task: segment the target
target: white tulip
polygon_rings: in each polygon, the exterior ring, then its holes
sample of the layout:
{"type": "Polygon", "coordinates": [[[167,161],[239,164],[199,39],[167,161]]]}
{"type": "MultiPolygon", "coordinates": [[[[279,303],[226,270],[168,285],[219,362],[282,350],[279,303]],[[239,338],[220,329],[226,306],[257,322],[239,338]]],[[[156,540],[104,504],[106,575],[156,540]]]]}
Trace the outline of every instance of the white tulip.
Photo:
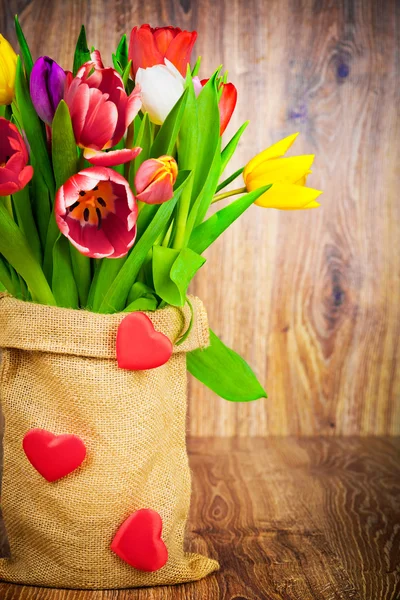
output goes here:
{"type": "Polygon", "coordinates": [[[165,64],[156,65],[145,69],[139,68],[136,75],[136,83],[138,83],[141,89],[142,111],[148,112],[150,120],[154,123],[160,125],[162,124],[171,110],[183,93],[185,86],[185,80],[177,69],[169,60],[165,59],[165,64]]]}

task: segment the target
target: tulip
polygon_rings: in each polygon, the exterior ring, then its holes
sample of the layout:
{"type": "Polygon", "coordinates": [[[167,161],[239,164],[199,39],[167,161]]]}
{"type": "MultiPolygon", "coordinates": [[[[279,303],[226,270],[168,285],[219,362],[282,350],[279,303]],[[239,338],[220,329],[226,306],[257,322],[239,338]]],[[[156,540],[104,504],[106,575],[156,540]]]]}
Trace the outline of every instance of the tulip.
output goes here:
{"type": "MultiPolygon", "coordinates": [[[[237,100],[237,90],[233,83],[220,83],[219,90],[222,86],[222,93],[219,101],[220,121],[220,134],[221,137],[229,123],[235,108],[237,100]]],[[[208,79],[204,79],[200,81],[203,87],[208,81],[208,79]]]]}
{"type": "Polygon", "coordinates": [[[38,115],[46,124],[51,125],[57,108],[64,95],[64,90],[67,76],[64,70],[51,58],[45,56],[39,58],[35,63],[32,70],[30,80],[30,91],[32,102],[38,115]]]}
{"type": "Polygon", "coordinates": [[[113,166],[133,160],[140,152],[142,148],[128,148],[106,152],[102,152],[116,145],[123,137],[127,128],[132,122],[141,107],[140,90],[138,85],[129,96],[126,94],[121,76],[113,68],[104,68],[99,54],[96,50],[92,55],[92,60],[81,67],[74,79],[67,78],[67,87],[64,98],[69,108],[76,142],[84,151],[85,158],[94,165],[101,166],[113,166]]]}
{"type": "Polygon", "coordinates": [[[181,74],[169,60],[165,59],[165,64],[161,65],[157,65],[147,68],[139,68],[136,75],[136,82],[140,87],[140,94],[143,112],[148,112],[150,120],[156,124],[161,125],[173,107],[182,95],[185,88],[185,81],[181,74]]]}
{"type": "Polygon", "coordinates": [[[57,191],[55,201],[55,214],[57,224],[60,230],[81,253],[92,258],[119,258],[127,254],[134,243],[136,235],[137,203],[127,181],[118,173],[111,169],[103,167],[92,167],[81,171],[67,180],[57,191]]]}
{"type": "Polygon", "coordinates": [[[0,196],[6,196],[16,193],[25,187],[33,177],[33,170],[32,166],[27,165],[29,158],[28,152],[25,143],[16,126],[4,118],[0,117],[0,196]]]}
{"type": "Polygon", "coordinates": [[[16,67],[17,57],[12,47],[6,39],[0,34],[0,105],[7,105],[12,103],[15,93],[15,85],[16,67]]]}
{"type": "Polygon", "coordinates": [[[263,207],[287,210],[314,208],[320,206],[316,199],[322,192],[305,186],[307,177],[311,173],[310,169],[314,159],[314,155],[306,155],[291,157],[283,157],[298,136],[298,132],[285,138],[254,157],[247,165],[244,170],[243,175],[247,191],[252,191],[268,184],[273,184],[269,190],[259,197],[255,204],[263,207]]]}
{"type": "Polygon", "coordinates": [[[164,155],[156,159],[149,159],[143,162],[136,173],[135,180],[135,185],[137,193],[136,199],[149,204],[160,204],[170,200],[173,196],[173,187],[177,177],[178,171],[177,163],[173,157],[164,155]]]}
{"type": "Polygon", "coordinates": [[[164,65],[164,59],[169,60],[177,69],[183,77],[186,75],[187,66],[190,60],[192,50],[197,37],[197,32],[193,32],[183,31],[179,28],[167,27],[160,27],[152,28],[147,24],[140,27],[134,27],[131,33],[129,48],[129,59],[132,60],[132,75],[135,77],[139,68],[145,69],[159,64],[164,65]]]}

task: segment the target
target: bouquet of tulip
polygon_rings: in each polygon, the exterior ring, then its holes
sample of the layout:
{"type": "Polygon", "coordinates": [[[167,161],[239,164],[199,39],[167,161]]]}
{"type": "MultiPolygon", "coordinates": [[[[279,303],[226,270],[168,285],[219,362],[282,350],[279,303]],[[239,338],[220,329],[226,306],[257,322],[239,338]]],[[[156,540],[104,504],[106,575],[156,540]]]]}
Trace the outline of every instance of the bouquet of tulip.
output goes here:
{"type": "Polygon", "coordinates": [[[316,207],[319,192],[305,186],[314,156],[283,157],[297,136],[293,134],[253,157],[247,165],[225,178],[223,174],[248,123],[243,124],[222,149],[221,139],[237,103],[236,88],[218,68],[208,79],[199,79],[200,58],[192,69],[189,62],[197,33],[171,28],[134,27],[128,44],[125,34],[112,57],[113,67],[104,67],[99,51],[88,47],[84,27],[79,35],[71,72],[44,55],[34,63],[17,18],[20,57],[0,35],[0,282],[7,293],[0,294],[1,396],[5,421],[2,507],[12,556],[0,560],[0,579],[24,584],[79,588],[120,588],[196,581],[219,567],[216,561],[184,551],[183,542],[190,497],[190,480],[185,443],[186,403],[186,369],[221,396],[232,401],[248,401],[267,396],[248,364],[209,330],[203,303],[186,292],[193,277],[205,262],[204,252],[250,205],[288,210],[316,207]],[[238,195],[237,199],[209,215],[212,204],[238,195]],[[223,190],[243,174],[244,183],[238,189],[223,190]]]}
{"type": "MultiPolygon", "coordinates": [[[[152,29],[147,25],[133,28],[129,45],[124,34],[113,57],[113,67],[104,67],[99,51],[88,49],[84,27],[79,36],[71,73],[45,55],[34,63],[17,18],[15,23],[22,57],[17,57],[8,42],[0,36],[0,166],[0,281],[9,293],[22,300],[105,313],[155,310],[168,305],[182,307],[187,301],[187,289],[192,278],[205,262],[204,251],[251,205],[284,209],[316,208],[319,191],[304,186],[314,156],[283,157],[297,135],[287,137],[255,157],[246,166],[220,181],[248,123],[244,123],[222,150],[220,141],[234,110],[237,98],[236,88],[218,68],[208,79],[199,79],[200,57],[192,70],[189,63],[196,34],[169,27],[152,29]],[[209,217],[210,207],[222,199],[238,194],[242,196],[209,217]],[[221,191],[243,173],[244,186],[229,192],[221,191]]],[[[247,365],[212,333],[210,347],[188,356],[188,370],[222,396],[231,400],[249,400],[266,395],[247,365]]]]}

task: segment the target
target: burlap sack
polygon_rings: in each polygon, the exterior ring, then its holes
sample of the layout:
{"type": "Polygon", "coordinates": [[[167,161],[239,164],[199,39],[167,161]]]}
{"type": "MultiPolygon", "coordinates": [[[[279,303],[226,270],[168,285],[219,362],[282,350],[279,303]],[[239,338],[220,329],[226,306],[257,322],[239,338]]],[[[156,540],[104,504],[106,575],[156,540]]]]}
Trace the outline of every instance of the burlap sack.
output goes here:
{"type": "MultiPolygon", "coordinates": [[[[183,548],[185,527],[188,514],[191,484],[185,442],[186,392],[186,352],[208,344],[207,318],[201,302],[192,297],[195,316],[193,328],[187,340],[180,346],[174,346],[174,353],[166,364],[153,370],[133,372],[119,369],[116,360],[115,341],[118,325],[126,314],[104,315],[27,303],[5,296],[0,299],[0,344],[3,354],[1,374],[1,400],[5,420],[2,507],[11,550],[11,559],[0,559],[0,579],[11,582],[66,588],[123,588],[178,583],[200,579],[218,568],[218,563],[199,555],[185,553],[183,548]],[[110,550],[110,544],[117,530],[127,517],[140,508],[152,508],[162,516],[164,539],[170,558],[161,570],[151,573],[135,570],[110,550]],[[79,469],[57,482],[49,483],[29,464],[22,447],[23,436],[33,428],[43,428],[55,434],[70,433],[80,436],[87,448],[87,458],[79,469]]],[[[148,314],[156,329],[175,341],[189,322],[189,308],[181,310],[170,307],[148,314]]]]}

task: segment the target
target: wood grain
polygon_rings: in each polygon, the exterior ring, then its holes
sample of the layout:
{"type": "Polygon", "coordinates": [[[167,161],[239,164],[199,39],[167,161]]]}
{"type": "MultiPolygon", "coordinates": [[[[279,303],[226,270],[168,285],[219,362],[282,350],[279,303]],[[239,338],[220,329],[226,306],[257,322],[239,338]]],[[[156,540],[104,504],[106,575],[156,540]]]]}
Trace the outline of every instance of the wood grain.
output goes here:
{"type": "Polygon", "coordinates": [[[188,543],[191,550],[207,553],[220,561],[221,571],[197,583],[171,587],[135,590],[95,592],[52,590],[0,584],[0,599],[5,600],[288,600],[397,600],[400,596],[400,439],[368,438],[277,438],[249,439],[191,439],[189,449],[194,479],[188,543]]]}
{"type": "Polygon", "coordinates": [[[121,34],[137,24],[148,22],[154,25],[172,24],[199,31],[196,51],[203,56],[202,76],[207,76],[222,61],[239,90],[239,104],[226,136],[227,140],[245,119],[252,118],[232,167],[232,171],[269,144],[293,132],[302,132],[294,152],[318,155],[310,184],[325,191],[320,210],[289,213],[253,208],[207,252],[208,263],[198,275],[192,290],[205,301],[213,330],[248,360],[269,392],[269,400],[238,406],[219,399],[197,382],[191,380],[190,430],[193,435],[227,435],[400,434],[400,387],[399,350],[400,325],[400,203],[398,198],[400,129],[399,106],[399,12],[396,0],[218,0],[149,0],[145,2],[86,0],[0,0],[0,31],[14,42],[12,19],[17,11],[35,57],[46,52],[69,69],[80,24],[86,23],[90,43],[100,48],[107,61],[121,34]]]}

